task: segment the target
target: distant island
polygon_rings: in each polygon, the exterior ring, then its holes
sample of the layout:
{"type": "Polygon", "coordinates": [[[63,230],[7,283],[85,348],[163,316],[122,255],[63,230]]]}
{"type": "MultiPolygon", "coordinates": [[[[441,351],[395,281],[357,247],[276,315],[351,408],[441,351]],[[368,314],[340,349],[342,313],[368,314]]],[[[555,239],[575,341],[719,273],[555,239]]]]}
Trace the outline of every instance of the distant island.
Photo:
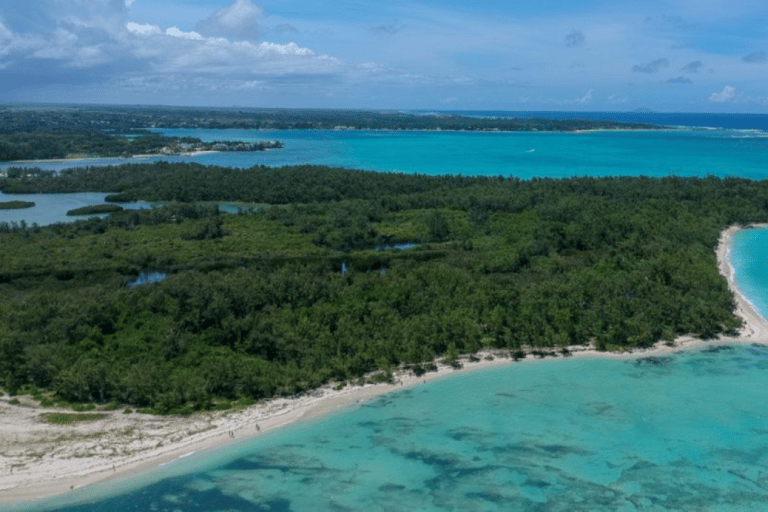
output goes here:
{"type": "Polygon", "coordinates": [[[76,216],[85,215],[100,214],[111,213],[123,210],[123,208],[119,206],[111,204],[104,204],[102,205],[95,205],[78,208],[67,211],[67,216],[76,216]]]}
{"type": "Polygon", "coordinates": [[[283,148],[282,142],[277,141],[260,141],[256,142],[234,141],[224,141],[204,142],[199,139],[190,137],[171,137],[154,133],[144,133],[134,136],[124,136],[96,131],[56,131],[14,132],[4,133],[0,129],[0,161],[85,158],[98,157],[130,157],[154,155],[180,155],[211,151],[233,151],[248,152],[283,148]]]}
{"type": "Polygon", "coordinates": [[[23,209],[30,208],[35,206],[35,202],[25,201],[6,201],[4,202],[0,202],[0,210],[4,210],[23,209]]]}
{"type": "Polygon", "coordinates": [[[567,119],[486,117],[441,113],[417,113],[387,110],[317,109],[208,108],[76,105],[70,106],[0,107],[0,133],[41,132],[91,132],[132,134],[149,133],[151,129],[185,128],[206,129],[328,129],[388,130],[454,130],[477,131],[556,131],[569,132],[585,130],[641,129],[647,130],[664,128],[657,125],[589,119],[567,119]]]}

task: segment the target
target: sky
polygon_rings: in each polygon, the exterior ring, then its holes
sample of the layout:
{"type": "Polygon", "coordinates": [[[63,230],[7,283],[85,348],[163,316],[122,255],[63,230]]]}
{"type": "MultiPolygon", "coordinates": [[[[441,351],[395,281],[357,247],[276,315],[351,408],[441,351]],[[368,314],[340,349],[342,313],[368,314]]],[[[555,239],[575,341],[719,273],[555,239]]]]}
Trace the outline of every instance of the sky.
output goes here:
{"type": "Polygon", "coordinates": [[[209,106],[542,111],[629,111],[642,108],[663,112],[725,112],[768,113],[768,3],[764,0],[512,0],[260,0],[1,0],[0,5],[0,103],[19,102],[129,104],[209,106]]]}

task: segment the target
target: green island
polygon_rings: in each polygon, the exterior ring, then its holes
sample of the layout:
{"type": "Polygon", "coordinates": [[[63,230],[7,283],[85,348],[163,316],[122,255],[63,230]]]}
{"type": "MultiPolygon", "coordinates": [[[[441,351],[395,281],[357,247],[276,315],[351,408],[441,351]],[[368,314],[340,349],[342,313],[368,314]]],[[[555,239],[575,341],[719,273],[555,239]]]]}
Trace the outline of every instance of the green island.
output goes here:
{"type": "Polygon", "coordinates": [[[35,206],[35,202],[27,201],[0,201],[0,210],[4,210],[23,209],[30,208],[35,206]]]}
{"type": "Polygon", "coordinates": [[[19,132],[7,133],[0,132],[0,161],[58,159],[105,157],[133,157],[147,155],[160,155],[167,156],[188,154],[204,151],[259,151],[282,148],[282,143],[278,141],[245,142],[241,141],[222,141],[204,142],[194,137],[170,137],[160,134],[146,133],[133,137],[129,137],[96,131],[19,132]]]}
{"type": "Polygon", "coordinates": [[[123,210],[123,208],[119,206],[110,204],[104,204],[102,205],[96,205],[88,206],[77,208],[67,211],[66,215],[71,216],[89,215],[96,214],[102,214],[111,213],[123,210]]]}
{"type": "Polygon", "coordinates": [[[426,130],[505,131],[559,131],[633,129],[651,130],[666,129],[657,125],[574,118],[570,119],[477,117],[457,114],[429,113],[418,114],[391,110],[321,109],[290,109],[190,107],[156,106],[148,108],[133,106],[91,105],[13,106],[0,107],[0,133],[16,133],[95,132],[126,134],[150,134],[151,128],[257,129],[301,129],[426,130]]]}
{"type": "Polygon", "coordinates": [[[418,374],[432,368],[436,357],[449,362],[485,348],[508,350],[511,355],[566,353],[571,345],[591,345],[601,350],[627,350],[688,334],[708,338],[738,329],[733,298],[717,269],[714,252],[720,232],[729,225],[768,221],[768,182],[733,178],[629,177],[518,180],[501,177],[426,176],[358,171],[317,166],[240,169],[161,163],[72,170],[60,173],[28,172],[0,179],[2,192],[63,192],[99,190],[123,198],[168,202],[164,208],[117,212],[105,217],[35,228],[0,223],[0,381],[7,392],[34,387],[68,402],[128,405],[157,413],[182,413],[212,409],[236,399],[246,401],[305,392],[327,383],[389,380],[395,368],[408,368],[418,374]],[[216,201],[241,201],[260,205],[256,211],[220,213],[216,201]],[[163,272],[165,279],[141,286],[128,286],[142,271],[163,272]]]}

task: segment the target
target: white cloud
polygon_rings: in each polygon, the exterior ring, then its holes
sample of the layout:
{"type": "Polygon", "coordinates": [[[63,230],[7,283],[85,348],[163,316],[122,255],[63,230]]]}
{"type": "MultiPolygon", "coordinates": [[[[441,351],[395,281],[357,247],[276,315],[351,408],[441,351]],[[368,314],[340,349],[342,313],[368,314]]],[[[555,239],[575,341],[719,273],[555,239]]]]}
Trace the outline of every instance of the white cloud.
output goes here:
{"type": "Polygon", "coordinates": [[[132,22],[128,22],[126,25],[126,29],[130,32],[139,35],[157,35],[163,33],[159,26],[148,24],[139,24],[132,22]]]}
{"type": "Polygon", "coordinates": [[[712,93],[708,98],[710,102],[721,103],[731,101],[736,97],[736,88],[732,86],[726,85],[721,92],[717,93],[712,93]]]}
{"type": "Polygon", "coordinates": [[[109,55],[104,52],[100,46],[96,45],[97,46],[89,46],[81,47],[77,52],[75,56],[68,64],[70,67],[86,68],[108,63],[112,60],[109,55]]]}
{"type": "Polygon", "coordinates": [[[330,73],[338,70],[341,63],[336,59],[321,55],[315,55],[313,51],[293,43],[281,44],[269,42],[263,42],[257,45],[247,41],[232,41],[222,38],[202,38],[201,40],[191,39],[182,47],[175,49],[173,57],[169,59],[160,59],[155,68],[160,71],[223,75],[229,79],[233,77],[245,77],[257,75],[277,75],[330,73]],[[189,46],[191,41],[195,46],[189,46]]]}
{"type": "MultiPolygon", "coordinates": [[[[110,101],[128,98],[144,102],[151,98],[174,102],[204,101],[214,103],[222,100],[221,91],[247,95],[248,91],[261,93],[286,94],[290,91],[306,90],[308,95],[322,84],[338,84],[357,70],[330,56],[317,54],[311,49],[293,42],[252,42],[237,36],[222,37],[190,30],[181,17],[175,24],[140,23],[130,18],[126,0],[32,0],[30,10],[23,15],[19,9],[10,9],[0,0],[0,96],[29,98],[43,90],[56,91],[66,88],[79,91],[71,98],[92,99],[89,94],[98,93],[110,101]],[[28,88],[25,76],[41,80],[41,87],[28,88]]],[[[262,11],[249,2],[239,1],[207,18],[232,32],[247,33],[246,29],[262,11]]]]}
{"type": "MultiPolygon", "coordinates": [[[[36,0],[0,0],[0,60],[3,64],[0,97],[11,98],[5,91],[14,90],[19,98],[29,82],[52,91],[65,86],[117,96],[129,87],[146,92],[142,97],[174,102],[193,101],[229,102],[229,97],[195,95],[195,91],[243,91],[242,96],[267,105],[263,91],[272,91],[274,103],[294,104],[295,90],[305,91],[306,104],[332,90],[351,105],[378,94],[388,106],[407,106],[456,96],[463,108],[483,104],[492,108],[513,102],[518,95],[529,100],[531,110],[544,101],[574,109],[625,102],[664,110],[662,102],[701,106],[710,96],[727,98],[724,79],[736,90],[733,99],[711,104],[708,108],[747,104],[749,98],[763,93],[766,44],[751,32],[729,45],[721,44],[738,30],[696,15],[692,0],[689,11],[671,7],[655,11],[654,18],[643,23],[649,12],[637,5],[610,12],[586,9],[538,18],[513,10],[489,15],[485,9],[457,9],[454,1],[441,7],[439,2],[371,3],[369,15],[350,0],[333,3],[313,2],[304,13],[291,2],[270,2],[271,17],[259,6],[260,0],[36,0]],[[171,95],[175,87],[189,92],[185,97],[171,95]],[[683,84],[694,78],[696,85],[675,87],[664,82],[683,84]],[[598,92],[590,91],[599,76],[598,92]],[[322,50],[343,60],[319,54],[322,50]],[[510,91],[512,87],[537,93],[510,91]]],[[[139,93],[122,98],[140,99],[139,93]]]]}
{"type": "Polygon", "coordinates": [[[264,88],[266,84],[265,81],[259,80],[250,80],[236,85],[233,87],[235,90],[239,90],[243,91],[259,89],[264,88]]]}
{"type": "Polygon", "coordinates": [[[11,39],[12,35],[13,35],[11,31],[5,26],[1,18],[0,20],[0,41],[5,40],[11,39]]]}
{"type": "Polygon", "coordinates": [[[202,35],[194,31],[186,32],[183,31],[174,26],[166,29],[165,34],[168,36],[179,39],[194,41],[204,41],[205,39],[202,35]]]}
{"type": "Polygon", "coordinates": [[[574,102],[578,104],[585,105],[591,103],[591,102],[593,98],[593,89],[589,89],[582,97],[576,99],[574,102]]]}
{"type": "Polygon", "coordinates": [[[35,51],[32,55],[37,58],[64,60],[70,59],[74,56],[73,51],[78,41],[78,37],[70,31],[63,29],[56,29],[53,33],[50,43],[35,51]]]}
{"type": "Polygon", "coordinates": [[[259,23],[264,14],[264,9],[248,0],[236,0],[232,4],[215,12],[210,16],[196,25],[196,30],[208,36],[222,36],[253,40],[259,37],[259,23]]]}

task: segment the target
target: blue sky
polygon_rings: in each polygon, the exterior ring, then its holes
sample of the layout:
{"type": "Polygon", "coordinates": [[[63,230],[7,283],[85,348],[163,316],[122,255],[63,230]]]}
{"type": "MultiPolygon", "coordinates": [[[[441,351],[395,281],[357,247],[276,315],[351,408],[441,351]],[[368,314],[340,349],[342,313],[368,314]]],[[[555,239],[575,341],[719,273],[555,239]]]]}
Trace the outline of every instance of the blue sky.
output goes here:
{"type": "Polygon", "coordinates": [[[638,0],[634,2],[541,0],[506,1],[428,0],[335,0],[13,0],[0,2],[0,101],[167,104],[213,106],[381,108],[444,110],[521,110],[620,111],[647,108],[659,111],[708,112],[768,112],[768,3],[763,0],[638,0]]]}

